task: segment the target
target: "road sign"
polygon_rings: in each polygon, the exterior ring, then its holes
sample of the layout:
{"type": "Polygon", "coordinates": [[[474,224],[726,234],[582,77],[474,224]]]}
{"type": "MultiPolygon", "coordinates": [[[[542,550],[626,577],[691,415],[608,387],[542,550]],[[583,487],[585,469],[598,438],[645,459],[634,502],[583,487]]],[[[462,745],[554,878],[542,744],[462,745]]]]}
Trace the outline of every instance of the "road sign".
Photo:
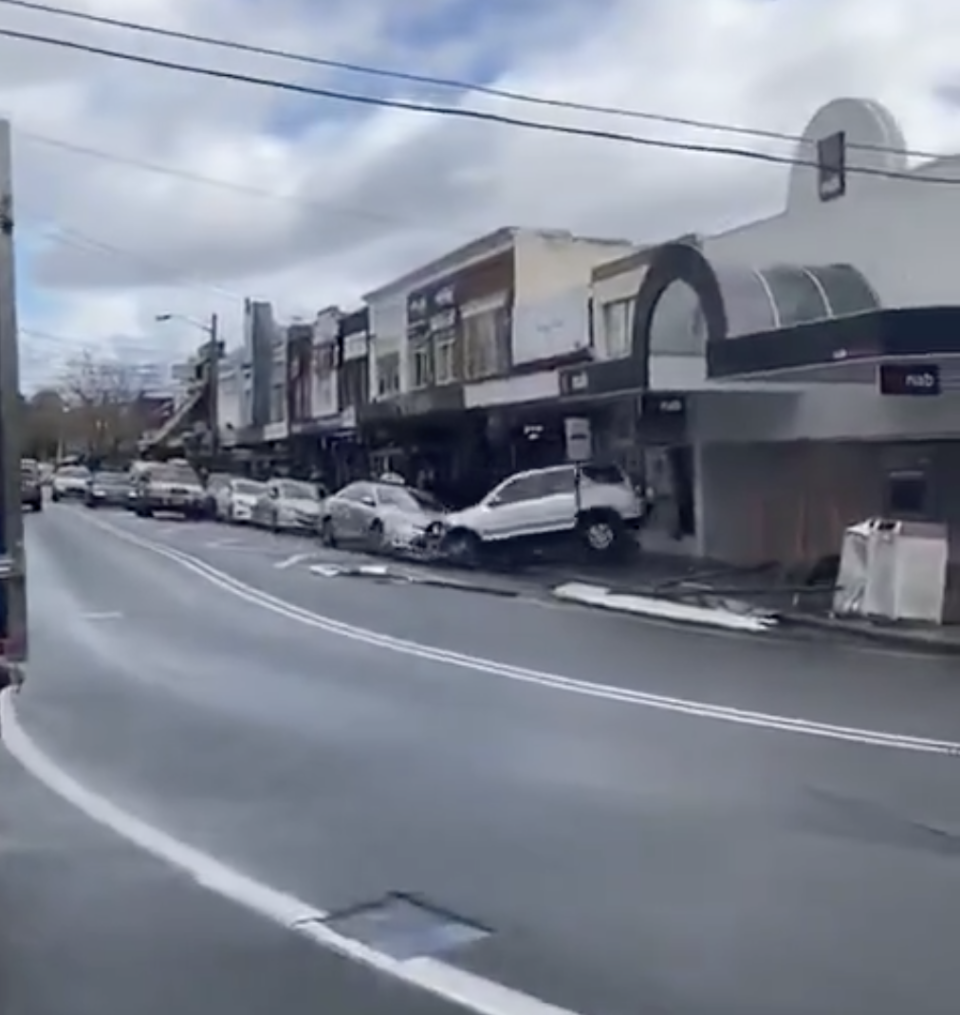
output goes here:
{"type": "Polygon", "coordinates": [[[565,430],[566,453],[568,461],[575,463],[589,461],[592,456],[592,433],[590,419],[582,417],[569,417],[564,420],[565,430]]]}

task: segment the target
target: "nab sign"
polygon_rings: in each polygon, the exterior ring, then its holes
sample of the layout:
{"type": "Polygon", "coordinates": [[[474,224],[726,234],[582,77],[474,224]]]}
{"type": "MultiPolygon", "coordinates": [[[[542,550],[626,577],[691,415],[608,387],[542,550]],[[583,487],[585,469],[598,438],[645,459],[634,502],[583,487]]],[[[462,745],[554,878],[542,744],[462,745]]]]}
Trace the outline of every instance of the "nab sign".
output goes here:
{"type": "Polygon", "coordinates": [[[879,369],[879,380],[881,395],[904,396],[938,396],[941,392],[940,367],[936,364],[882,364],[879,369]]]}

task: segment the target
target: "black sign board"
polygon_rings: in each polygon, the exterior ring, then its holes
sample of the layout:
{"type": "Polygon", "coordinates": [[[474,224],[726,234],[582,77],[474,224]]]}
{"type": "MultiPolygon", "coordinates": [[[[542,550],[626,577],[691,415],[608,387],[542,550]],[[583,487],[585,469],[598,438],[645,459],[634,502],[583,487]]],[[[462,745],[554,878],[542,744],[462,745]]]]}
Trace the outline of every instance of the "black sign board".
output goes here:
{"type": "Polygon", "coordinates": [[[826,202],[843,196],[846,191],[846,136],[844,132],[839,132],[817,141],[818,192],[821,201],[826,202]]]}
{"type": "Polygon", "coordinates": [[[917,363],[890,363],[879,366],[879,386],[882,395],[903,396],[938,396],[941,392],[940,365],[917,363]]]}

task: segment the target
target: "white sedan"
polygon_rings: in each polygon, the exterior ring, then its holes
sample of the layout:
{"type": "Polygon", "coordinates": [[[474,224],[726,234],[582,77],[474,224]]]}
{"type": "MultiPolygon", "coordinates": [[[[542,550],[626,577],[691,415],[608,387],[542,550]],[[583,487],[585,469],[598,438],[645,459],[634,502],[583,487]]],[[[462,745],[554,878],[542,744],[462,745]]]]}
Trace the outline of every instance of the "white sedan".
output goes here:
{"type": "Polygon", "coordinates": [[[256,504],[266,493],[266,484],[243,478],[232,478],[218,486],[215,496],[215,507],[216,515],[219,520],[237,524],[251,524],[255,519],[256,504]]]}
{"type": "Polygon", "coordinates": [[[273,479],[268,482],[258,498],[253,514],[253,520],[256,524],[276,532],[290,530],[315,533],[318,529],[320,520],[321,502],[316,486],[306,482],[288,479],[273,479]]]}

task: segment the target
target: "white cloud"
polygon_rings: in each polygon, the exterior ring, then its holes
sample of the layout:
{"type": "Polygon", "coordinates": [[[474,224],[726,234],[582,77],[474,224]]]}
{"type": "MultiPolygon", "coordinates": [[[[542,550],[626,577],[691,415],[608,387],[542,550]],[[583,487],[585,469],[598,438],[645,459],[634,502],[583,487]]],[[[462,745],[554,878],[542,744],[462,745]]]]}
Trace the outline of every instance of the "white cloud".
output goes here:
{"type": "MultiPolygon", "coordinates": [[[[157,70],[10,40],[0,40],[0,108],[14,118],[21,228],[47,228],[21,271],[23,325],[80,341],[106,343],[120,335],[126,355],[167,356],[197,344],[198,333],[153,323],[156,313],[222,314],[227,335],[236,339],[242,295],[272,298],[281,313],[306,314],[330,302],[350,303],[360,292],[479,232],[509,223],[560,227],[650,241],[688,230],[708,230],[776,208],[785,186],[786,170],[743,160],[557,136],[391,110],[374,110],[157,70]],[[126,163],[91,157],[36,141],[32,133],[124,157],[126,163]],[[138,160],[168,166],[169,175],[135,167],[138,160]],[[205,185],[196,177],[220,178],[223,187],[205,185]]],[[[65,6],[174,28],[428,74],[490,77],[500,87],[563,99],[799,133],[818,106],[841,94],[878,97],[902,120],[911,147],[938,150],[960,147],[960,118],[943,93],[958,86],[954,57],[960,41],[960,7],[945,0],[636,0],[494,0],[486,5],[459,0],[368,0],[274,0],[269,6],[249,0],[59,0],[65,6]]],[[[92,26],[0,6],[0,25],[172,59],[372,94],[457,100],[439,91],[92,26]]],[[[474,94],[460,98],[473,108],[667,139],[759,146],[761,142],[643,121],[521,106],[474,94]]],[[[50,339],[24,357],[33,376],[46,371],[67,346],[50,339]]],[[[787,143],[762,142],[766,149],[789,154],[787,143]]]]}

